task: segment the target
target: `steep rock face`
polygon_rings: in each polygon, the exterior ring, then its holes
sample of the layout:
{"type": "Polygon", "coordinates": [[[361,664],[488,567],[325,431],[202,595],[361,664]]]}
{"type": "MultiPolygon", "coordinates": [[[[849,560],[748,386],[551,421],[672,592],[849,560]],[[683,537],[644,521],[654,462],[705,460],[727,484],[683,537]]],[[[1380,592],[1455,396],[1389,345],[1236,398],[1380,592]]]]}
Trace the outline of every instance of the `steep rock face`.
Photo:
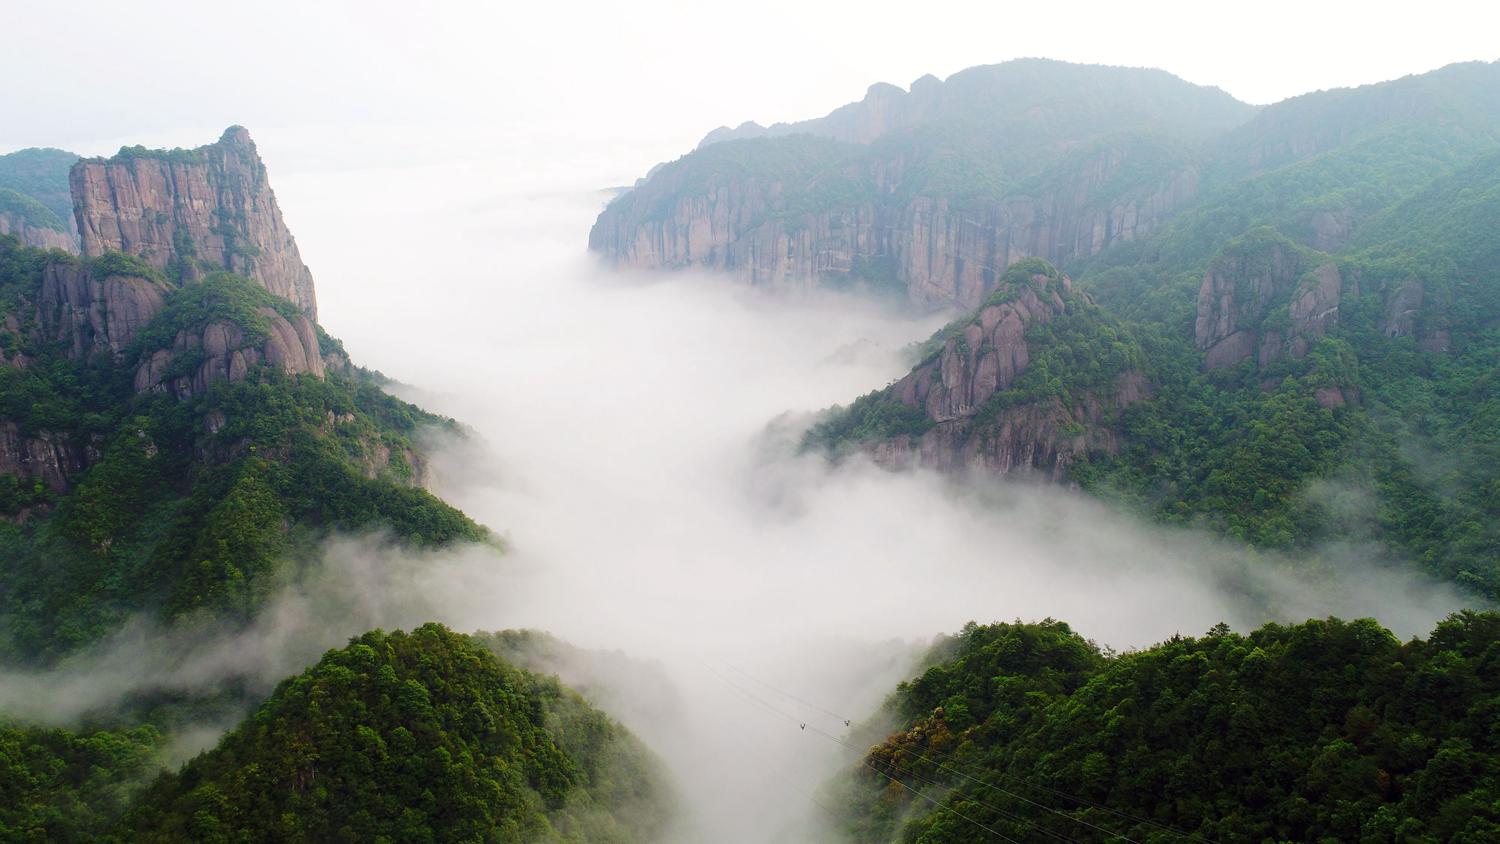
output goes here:
{"type": "Polygon", "coordinates": [[[1262,368],[1286,354],[1294,358],[1305,357],[1312,343],[1324,336],[1337,321],[1343,280],[1336,265],[1281,238],[1260,237],[1228,248],[1207,270],[1199,292],[1195,334],[1196,346],[1205,353],[1205,365],[1210,369],[1230,367],[1253,356],[1262,368]],[[1267,319],[1274,314],[1284,314],[1285,319],[1267,319]]]}
{"type": "Polygon", "coordinates": [[[1448,352],[1452,344],[1451,333],[1442,318],[1434,318],[1450,304],[1446,296],[1436,295],[1421,278],[1412,276],[1383,288],[1383,316],[1380,322],[1381,332],[1388,337],[1415,337],[1419,347],[1428,352],[1448,352]]]}
{"type": "Polygon", "coordinates": [[[908,91],[886,84],[872,86],[862,100],[812,120],[764,127],[751,123],[710,133],[693,154],[659,167],[605,209],[590,234],[590,248],[620,267],[659,270],[697,267],[729,272],[748,282],[768,285],[858,282],[885,290],[902,291],[920,305],[976,307],[1011,263],[1028,256],[1066,263],[1156,229],[1197,196],[1200,180],[1198,142],[1248,119],[1256,110],[1216,89],[1194,86],[1163,72],[1025,59],[961,71],[944,81],[923,76],[908,91]]]}
{"type": "Polygon", "coordinates": [[[0,235],[11,235],[17,237],[26,246],[43,249],[58,249],[77,254],[79,247],[71,233],[48,227],[32,225],[21,215],[0,209],[0,235]]]}
{"type": "Polygon", "coordinates": [[[1033,323],[1046,323],[1067,308],[1062,295],[1070,291],[1070,282],[1064,277],[1060,285],[1047,287],[1045,277],[1040,277],[1041,289],[1025,288],[1012,300],[983,307],[962,331],[946,340],[937,356],[896,383],[892,391],[904,405],[922,410],[929,419],[939,423],[971,415],[995,392],[1009,388],[1030,363],[1030,349],[1024,336],[1033,323]]]}
{"type": "Polygon", "coordinates": [[[71,185],[83,252],[91,257],[113,250],[140,257],[159,270],[180,272],[189,278],[213,269],[225,269],[254,280],[271,292],[295,303],[311,317],[317,318],[313,281],[285,224],[266,176],[266,171],[246,130],[231,126],[217,143],[189,151],[155,152],[129,148],[111,160],[81,160],[71,171],[71,185]]]}
{"type": "Polygon", "coordinates": [[[73,359],[85,359],[97,354],[107,354],[118,360],[141,328],[162,310],[169,289],[163,283],[138,277],[114,274],[97,277],[80,264],[55,262],[45,268],[36,309],[37,324],[46,341],[66,343],[73,359]]]}
{"type": "Polygon", "coordinates": [[[26,481],[39,480],[55,493],[66,492],[69,477],[81,471],[89,461],[90,455],[66,437],[48,432],[27,436],[13,422],[0,420],[0,476],[9,475],[26,481]]]}
{"type": "Polygon", "coordinates": [[[891,466],[920,465],[945,471],[972,469],[1001,474],[1033,474],[1060,481],[1073,461],[1090,452],[1116,453],[1121,445],[1112,425],[1121,408],[1150,397],[1153,385],[1135,368],[1117,372],[1095,388],[1071,392],[1066,399],[1056,395],[993,402],[1029,369],[1037,352],[1027,334],[1036,327],[1054,321],[1075,308],[1092,307],[1086,296],[1072,292],[1070,280],[1051,269],[1018,281],[1019,265],[1001,280],[1006,292],[981,308],[963,326],[955,326],[927,360],[886,390],[887,399],[917,412],[928,423],[922,433],[882,437],[859,445],[879,463],[891,466]]]}
{"type": "Polygon", "coordinates": [[[1053,399],[1006,408],[980,426],[973,418],[959,417],[940,423],[919,437],[895,437],[872,444],[868,451],[879,464],[894,467],[918,465],[943,471],[976,470],[998,474],[1034,475],[1053,481],[1063,480],[1070,465],[1087,453],[1118,453],[1121,444],[1113,426],[1121,408],[1151,397],[1153,388],[1142,372],[1132,371],[1121,374],[1109,390],[1088,393],[1071,403],[1053,399]]]}
{"type": "MultiPolygon", "coordinates": [[[[786,185],[776,180],[713,177],[704,191],[685,191],[667,173],[635,189],[639,195],[605,208],[590,233],[589,246],[618,267],[671,271],[695,267],[727,272],[755,286],[803,286],[850,277],[902,289],[914,303],[936,307],[978,307],[1008,267],[1026,257],[1040,257],[1056,263],[1093,255],[1116,242],[1137,237],[1157,228],[1196,196],[1199,181],[1196,167],[1184,165],[1155,182],[1114,194],[1110,186],[1134,161],[1124,148],[1108,148],[1081,160],[1036,194],[1013,196],[969,208],[940,197],[919,196],[903,202],[884,199],[792,215],[783,212],[786,185]]],[[[902,177],[903,163],[895,160],[877,168],[870,176],[887,198],[902,177]]]]}
{"type": "Polygon", "coordinates": [[[180,329],[170,348],[156,350],[142,361],[135,373],[134,385],[136,392],[165,391],[182,400],[205,393],[216,380],[241,381],[263,363],[288,374],[308,373],[322,378],[324,369],[314,325],[303,315],[289,320],[271,308],[262,308],[257,312],[270,323],[264,337],[254,336],[235,323],[221,320],[210,323],[197,330],[180,329]]]}

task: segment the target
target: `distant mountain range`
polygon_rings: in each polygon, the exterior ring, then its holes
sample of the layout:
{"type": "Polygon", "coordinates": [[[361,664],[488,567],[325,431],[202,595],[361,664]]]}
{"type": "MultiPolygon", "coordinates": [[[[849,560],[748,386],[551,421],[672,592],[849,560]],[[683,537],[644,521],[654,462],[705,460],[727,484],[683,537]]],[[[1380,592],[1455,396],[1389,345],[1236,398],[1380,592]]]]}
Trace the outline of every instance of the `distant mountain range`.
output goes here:
{"type": "Polygon", "coordinates": [[[1198,525],[1323,565],[1332,545],[1359,546],[1362,557],[1404,561],[1490,600],[1500,596],[1500,413],[1494,377],[1500,354],[1500,63],[1466,63],[1381,84],[1312,93],[1259,109],[1159,71],[1022,60],[914,82],[910,91],[877,84],[862,101],[802,123],[720,129],[607,205],[590,233],[589,247],[616,266],[652,269],[710,268],[765,287],[832,286],[965,314],[916,351],[910,375],[829,414],[810,433],[806,444],[836,456],[857,449],[885,463],[1040,476],[1077,485],[1163,521],[1198,525]]]}

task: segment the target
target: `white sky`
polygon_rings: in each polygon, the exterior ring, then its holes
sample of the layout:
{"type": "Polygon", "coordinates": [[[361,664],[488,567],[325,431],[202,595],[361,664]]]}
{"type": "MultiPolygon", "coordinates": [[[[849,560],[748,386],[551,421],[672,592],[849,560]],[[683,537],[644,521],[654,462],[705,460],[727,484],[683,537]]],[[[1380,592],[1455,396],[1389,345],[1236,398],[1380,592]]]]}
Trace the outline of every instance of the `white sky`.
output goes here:
{"type": "Polygon", "coordinates": [[[304,127],[378,127],[404,123],[464,127],[535,122],[601,140],[658,138],[663,148],[683,151],[716,125],[810,117],[857,98],[872,81],[905,85],[926,72],[943,77],[963,68],[1023,56],[1164,68],[1194,82],[1221,87],[1244,100],[1264,103],[1312,90],[1384,80],[1462,60],[1500,58],[1500,3],[1433,0],[1419,4],[1370,2],[1022,2],[750,0],[728,3],[645,0],[641,2],[292,2],[218,3],[160,0],[2,1],[6,49],[0,56],[0,150],[36,145],[61,146],[88,154],[110,152],[123,138],[196,146],[207,129],[241,122],[255,133],[304,127]]]}

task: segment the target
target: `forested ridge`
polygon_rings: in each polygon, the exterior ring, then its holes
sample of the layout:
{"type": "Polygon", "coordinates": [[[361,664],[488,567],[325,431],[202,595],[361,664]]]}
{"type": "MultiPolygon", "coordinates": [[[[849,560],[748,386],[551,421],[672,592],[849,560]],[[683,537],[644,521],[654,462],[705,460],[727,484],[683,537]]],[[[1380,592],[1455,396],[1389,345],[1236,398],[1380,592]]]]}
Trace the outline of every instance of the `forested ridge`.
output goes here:
{"type": "MultiPolygon", "coordinates": [[[[904,383],[876,391],[830,413],[810,431],[806,445],[838,455],[855,449],[908,451],[1022,471],[1045,471],[1160,522],[1203,528],[1320,565],[1355,546],[1363,558],[1403,564],[1457,584],[1481,601],[1500,598],[1500,455],[1493,379],[1500,361],[1500,138],[1500,65],[1473,63],[1378,85],[1312,94],[1266,108],[1242,126],[1203,142],[1192,154],[1203,183],[1194,199],[1157,230],[1115,242],[1093,255],[1069,257],[1057,267],[1026,258],[995,279],[992,296],[1024,287],[1024,278],[1063,271],[1077,290],[1055,320],[1028,323],[1020,353],[1031,368],[973,407],[927,406],[904,383]],[[1122,398],[1103,379],[1127,374],[1145,386],[1122,398]],[[1046,456],[1050,464],[1013,465],[1001,447],[1046,456]]],[[[981,359],[965,346],[993,297],[943,330],[914,354],[913,379],[944,349],[979,362],[942,375],[961,386],[982,379],[981,359]]]]}
{"type": "Polygon", "coordinates": [[[1199,637],[1178,637],[1140,651],[1114,654],[1084,639],[1063,622],[972,624],[935,646],[924,671],[898,688],[883,711],[898,726],[887,738],[875,738],[862,764],[828,787],[848,813],[842,826],[850,841],[973,842],[996,840],[995,831],[1016,840],[1265,842],[1269,841],[1482,842],[1500,835],[1500,628],[1500,614],[1463,612],[1440,623],[1428,637],[1403,643],[1373,620],[1271,624],[1242,636],[1221,625],[1199,637]]]}
{"type": "Polygon", "coordinates": [[[288,679],[213,748],[175,771],[160,772],[164,739],[153,727],[82,732],[26,727],[0,728],[0,840],[100,842],[151,841],[239,842],[252,841],[651,842],[667,816],[670,798],[656,759],[623,728],[553,680],[510,666],[480,642],[430,623],[407,633],[374,631],[361,635],[297,676],[288,679]]]}

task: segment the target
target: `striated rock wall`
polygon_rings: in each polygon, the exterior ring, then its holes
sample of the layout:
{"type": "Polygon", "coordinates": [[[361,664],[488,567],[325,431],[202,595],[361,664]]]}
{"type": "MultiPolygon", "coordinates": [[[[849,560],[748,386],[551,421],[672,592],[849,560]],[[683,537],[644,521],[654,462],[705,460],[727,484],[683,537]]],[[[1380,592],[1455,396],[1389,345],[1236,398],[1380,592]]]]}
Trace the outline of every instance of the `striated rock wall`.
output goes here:
{"type": "Polygon", "coordinates": [[[1295,358],[1305,357],[1313,342],[1322,337],[1337,323],[1343,284],[1338,267],[1319,254],[1304,250],[1282,238],[1263,238],[1225,251],[1210,265],[1200,287],[1195,328],[1195,343],[1205,354],[1205,366],[1210,369],[1231,367],[1250,357],[1262,368],[1285,355],[1295,358]]]}
{"type": "Polygon", "coordinates": [[[921,466],[942,471],[977,470],[993,474],[1030,475],[1056,482],[1063,480],[1070,464],[1090,453],[1117,453],[1122,445],[1113,427],[1122,408],[1151,397],[1153,388],[1143,373],[1132,371],[1122,374],[1109,391],[1088,394],[1069,405],[1056,398],[1004,409],[981,425],[971,418],[959,417],[940,423],[919,437],[897,437],[873,443],[868,450],[877,463],[894,468],[921,466]]]}
{"type": "Polygon", "coordinates": [[[25,436],[14,422],[0,420],[0,475],[10,475],[26,480],[39,480],[55,493],[67,491],[69,477],[81,471],[94,457],[64,436],[48,432],[40,432],[32,436],[25,436]]]}
{"type": "Polygon", "coordinates": [[[45,268],[35,311],[37,325],[45,341],[65,343],[73,359],[84,359],[103,354],[119,359],[139,331],[162,309],[169,290],[166,285],[153,280],[121,275],[94,276],[82,264],[54,262],[45,268]]]}
{"type": "MultiPolygon", "coordinates": [[[[780,212],[786,186],[776,181],[712,177],[706,190],[686,192],[666,174],[638,187],[630,201],[613,203],[602,212],[590,233],[589,246],[618,267],[658,270],[701,268],[728,272],[753,285],[806,286],[831,278],[855,278],[902,289],[913,302],[929,307],[978,307],[1008,267],[1025,257],[1041,257],[1056,263],[1094,255],[1114,243],[1140,236],[1157,228],[1194,198],[1199,186],[1198,168],[1186,164],[1157,182],[1116,194],[1110,185],[1130,162],[1127,151],[1111,147],[1083,160],[1041,191],[967,207],[925,195],[901,202],[889,198],[794,215],[780,212]]],[[[901,177],[901,162],[891,162],[872,176],[888,198],[901,177]]]]}
{"type": "Polygon", "coordinates": [[[262,308],[257,312],[270,323],[264,337],[255,336],[233,322],[215,321],[197,330],[180,329],[169,348],[156,350],[140,363],[133,378],[136,392],[156,391],[169,393],[180,399],[201,395],[217,380],[237,381],[245,379],[253,370],[263,364],[273,366],[288,374],[308,373],[323,378],[324,368],[313,323],[304,315],[288,320],[272,308],[262,308]]]}
{"type": "Polygon", "coordinates": [[[140,257],[159,270],[181,272],[190,278],[209,269],[226,269],[254,280],[271,292],[295,303],[311,317],[316,318],[316,301],[312,278],[285,223],[268,182],[265,168],[246,129],[231,126],[217,143],[189,151],[155,152],[128,149],[110,160],[85,160],[75,164],[70,179],[83,253],[92,257],[113,250],[140,257]]]}

